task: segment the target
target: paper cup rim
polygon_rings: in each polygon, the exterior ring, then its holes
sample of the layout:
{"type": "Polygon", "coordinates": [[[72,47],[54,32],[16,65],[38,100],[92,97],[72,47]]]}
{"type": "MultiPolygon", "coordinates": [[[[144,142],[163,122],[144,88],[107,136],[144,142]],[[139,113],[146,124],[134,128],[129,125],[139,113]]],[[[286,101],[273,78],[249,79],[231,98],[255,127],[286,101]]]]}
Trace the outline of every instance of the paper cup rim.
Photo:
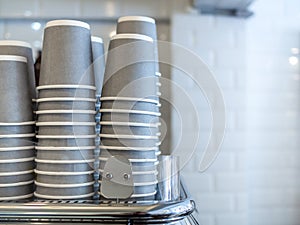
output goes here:
{"type": "Polygon", "coordinates": [[[137,127],[153,128],[157,128],[159,127],[161,123],[146,123],[130,122],[122,122],[106,121],[100,121],[100,125],[105,126],[120,126],[137,127]]]}
{"type": "Polygon", "coordinates": [[[11,187],[17,187],[27,185],[35,182],[33,181],[35,180],[32,180],[28,181],[13,183],[2,183],[0,184],[0,188],[11,187]]]}
{"type": "Polygon", "coordinates": [[[41,85],[36,87],[37,90],[41,90],[56,89],[83,89],[92,90],[96,91],[96,87],[95,86],[85,85],[68,84],[58,84],[56,85],[41,85]]]}
{"type": "Polygon", "coordinates": [[[56,121],[58,122],[38,122],[37,121],[36,126],[40,127],[47,126],[94,126],[98,123],[94,122],[62,122],[56,121]]]}
{"type": "Polygon", "coordinates": [[[35,173],[40,175],[55,176],[74,176],[87,175],[92,174],[96,171],[92,170],[88,171],[74,172],[62,172],[48,171],[44,171],[35,169],[34,171],[35,173]]]}
{"type": "Polygon", "coordinates": [[[91,163],[95,161],[95,159],[91,159],[79,160],[49,160],[34,158],[35,162],[39,163],[52,164],[76,164],[87,163],[91,163]]]}
{"type": "Polygon", "coordinates": [[[13,138],[19,138],[34,137],[35,135],[35,133],[27,133],[25,134],[8,134],[0,135],[0,139],[13,138]]]}
{"type": "Polygon", "coordinates": [[[153,99],[143,98],[126,97],[119,97],[110,96],[106,97],[100,97],[100,101],[126,101],[143,102],[157,104],[159,104],[159,101],[153,99]]]}
{"type": "Polygon", "coordinates": [[[96,114],[96,111],[92,110],[39,110],[37,111],[34,112],[38,115],[45,114],[96,114]]]}
{"type": "Polygon", "coordinates": [[[54,151],[52,150],[64,151],[64,150],[68,151],[77,150],[75,151],[79,150],[77,151],[86,150],[92,150],[96,149],[96,146],[89,146],[73,147],[62,147],[46,146],[35,146],[35,149],[38,150],[47,150],[54,151]]]}
{"type": "Polygon", "coordinates": [[[24,41],[14,40],[0,40],[0,46],[11,46],[9,47],[14,46],[23,47],[32,49],[32,47],[30,43],[24,41]]]}
{"type": "Polygon", "coordinates": [[[156,151],[155,154],[156,156],[160,156],[162,152],[160,151],[156,151]]]}
{"type": "Polygon", "coordinates": [[[135,110],[119,109],[104,109],[102,108],[98,111],[101,113],[116,113],[133,114],[137,114],[144,115],[157,116],[157,117],[161,116],[161,113],[157,112],[149,111],[139,110],[135,110]]]}
{"type": "Polygon", "coordinates": [[[92,42],[101,43],[103,44],[103,39],[101,37],[95,36],[91,36],[91,40],[92,42]]]}
{"type": "Polygon", "coordinates": [[[84,183],[80,183],[66,184],[58,184],[48,183],[44,183],[36,181],[34,181],[35,185],[42,187],[53,188],[69,188],[84,187],[91,186],[96,182],[94,181],[84,183]]]}
{"type": "Polygon", "coordinates": [[[0,61],[14,61],[23,62],[27,63],[27,58],[22,56],[14,55],[0,55],[0,61]]]}
{"type": "Polygon", "coordinates": [[[121,150],[128,151],[126,150],[133,151],[154,151],[158,149],[157,147],[131,147],[115,146],[108,146],[100,145],[99,147],[100,149],[115,150],[121,150]]]}
{"type": "Polygon", "coordinates": [[[56,199],[60,199],[64,200],[62,199],[68,200],[77,199],[90,197],[94,195],[94,192],[92,193],[81,195],[76,195],[64,196],[48,195],[39,194],[36,192],[34,192],[34,196],[38,198],[49,199],[53,199],[58,200],[56,199]]]}
{"type": "Polygon", "coordinates": [[[70,97],[56,97],[54,98],[40,98],[36,99],[37,104],[38,103],[47,102],[68,102],[72,101],[77,102],[75,101],[86,102],[96,102],[96,98],[78,98],[74,97],[76,98],[70,97]]]}
{"type": "Polygon", "coordinates": [[[0,201],[7,201],[18,200],[25,199],[29,198],[33,196],[33,193],[31,193],[31,194],[19,196],[14,196],[4,197],[0,197],[0,201]]]}
{"type": "Polygon", "coordinates": [[[111,37],[111,40],[126,39],[133,39],[137,40],[150,42],[153,43],[153,38],[150,37],[145,35],[132,33],[124,33],[122,34],[117,34],[111,37]]]}
{"type": "Polygon", "coordinates": [[[30,158],[26,158],[10,159],[4,159],[0,160],[0,164],[11,163],[16,163],[27,162],[34,161],[35,157],[28,157],[30,158]]]}
{"type": "Polygon", "coordinates": [[[29,174],[34,173],[34,170],[27,170],[25,171],[8,172],[0,172],[0,177],[9,176],[15,176],[29,174]]]}
{"type": "MultiPolygon", "coordinates": [[[[134,163],[137,162],[143,163],[144,162],[148,163],[152,162],[156,162],[158,160],[156,159],[128,159],[129,161],[134,163]]],[[[99,160],[102,161],[106,161],[109,159],[104,157],[99,157],[99,160]]]]}
{"type": "MultiPolygon", "coordinates": [[[[133,163],[153,163],[153,166],[157,166],[159,163],[159,161],[155,161],[157,162],[130,162],[133,163]]],[[[149,167],[147,166],[139,166],[142,167],[149,167]]],[[[105,162],[107,161],[102,161],[105,162]]],[[[101,160],[100,159],[100,161],[101,161],[101,160]]]]}
{"type": "Polygon", "coordinates": [[[94,134],[92,135],[36,135],[36,138],[39,139],[92,139],[97,137],[96,133],[94,136],[94,134]]]}
{"type": "Polygon", "coordinates": [[[5,151],[15,151],[30,150],[35,149],[35,146],[18,146],[14,147],[0,147],[0,152],[5,151]]]}
{"type": "Polygon", "coordinates": [[[120,134],[116,135],[112,134],[104,134],[100,133],[99,136],[99,137],[103,138],[114,139],[129,139],[138,140],[136,139],[141,140],[153,140],[158,139],[158,136],[139,135],[126,135],[120,134]]]}
{"type": "Polygon", "coordinates": [[[118,19],[118,23],[129,21],[138,21],[147,22],[155,24],[155,19],[151,18],[152,17],[142,16],[124,16],[122,17],[121,17],[118,19]]]}
{"type": "Polygon", "coordinates": [[[89,30],[90,30],[90,26],[89,24],[82,21],[74,20],[54,20],[47,22],[45,28],[45,29],[50,27],[61,26],[76,26],[85,28],[89,30]]]}
{"type": "Polygon", "coordinates": [[[10,123],[4,122],[0,122],[0,126],[24,126],[31,125],[35,125],[36,122],[34,121],[27,121],[25,122],[8,122],[10,123]]]}

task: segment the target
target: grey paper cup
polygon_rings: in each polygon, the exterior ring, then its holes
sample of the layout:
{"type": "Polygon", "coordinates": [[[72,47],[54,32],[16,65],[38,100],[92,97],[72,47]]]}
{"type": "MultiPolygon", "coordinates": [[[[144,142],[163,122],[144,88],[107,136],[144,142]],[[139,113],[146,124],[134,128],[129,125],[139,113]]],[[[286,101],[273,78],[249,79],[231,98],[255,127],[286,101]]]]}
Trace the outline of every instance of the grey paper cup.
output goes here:
{"type": "Polygon", "coordinates": [[[91,173],[92,174],[76,175],[53,175],[37,174],[36,181],[41,183],[60,184],[85,183],[92,182],[93,180],[93,174],[91,173]]]}
{"type": "Polygon", "coordinates": [[[61,84],[78,84],[91,85],[95,86],[94,76],[92,67],[90,67],[92,62],[92,53],[90,29],[89,25],[81,21],[67,20],[55,20],[47,23],[44,31],[43,54],[41,64],[40,81],[40,85],[61,84]]]}
{"type": "Polygon", "coordinates": [[[97,95],[101,95],[102,88],[103,84],[103,80],[105,67],[105,62],[104,47],[103,40],[99,37],[93,36],[91,37],[92,43],[93,63],[94,72],[95,76],[95,82],[97,89],[96,93],[97,95]]]}
{"type": "Polygon", "coordinates": [[[15,183],[30,181],[33,181],[34,179],[34,175],[33,170],[28,170],[30,171],[22,171],[15,173],[5,173],[7,174],[0,173],[0,184],[15,183]]]}
{"type": "MultiPolygon", "coordinates": [[[[48,113],[40,112],[36,112],[41,114],[37,114],[37,121],[40,122],[54,122],[52,121],[59,122],[94,122],[95,120],[95,111],[91,110],[87,110],[89,111],[85,113],[75,113],[75,112],[71,110],[67,113],[54,113],[50,112],[48,113]]],[[[43,111],[45,110],[40,110],[43,111]]]]}
{"type": "Polygon", "coordinates": [[[158,116],[152,115],[141,114],[137,114],[129,113],[131,114],[112,112],[101,112],[101,121],[126,122],[146,123],[151,124],[156,123],[157,121],[158,116]]]}
{"type": "MultiPolygon", "coordinates": [[[[27,195],[33,193],[33,181],[29,181],[27,182],[17,183],[11,184],[11,186],[1,187],[0,185],[0,198],[5,197],[11,197],[27,195]]],[[[5,185],[9,185],[10,184],[7,184],[5,185]]]]}
{"type": "Polygon", "coordinates": [[[68,150],[64,150],[60,151],[54,150],[56,151],[50,150],[38,150],[37,153],[37,157],[38,159],[53,160],[79,160],[92,159],[94,156],[94,150],[74,150],[76,151],[68,150]]]}
{"type": "Polygon", "coordinates": [[[157,158],[155,154],[155,150],[149,151],[143,151],[125,150],[114,150],[108,149],[110,150],[102,149],[101,148],[100,156],[103,157],[107,158],[113,156],[122,156],[126,158],[133,159],[143,158],[148,159],[154,159],[156,160],[157,158]]]}
{"type": "Polygon", "coordinates": [[[11,134],[19,134],[30,133],[34,133],[35,131],[35,124],[33,123],[26,125],[5,125],[0,123],[0,135],[11,134]]]}
{"type": "Polygon", "coordinates": [[[123,16],[125,17],[121,17],[118,19],[117,30],[117,34],[125,33],[129,33],[142,34],[150,37],[156,40],[157,38],[156,26],[155,21],[153,18],[141,16],[123,16]]]}
{"type": "Polygon", "coordinates": [[[95,101],[92,101],[95,99],[91,99],[87,98],[82,100],[76,100],[76,98],[73,102],[72,100],[68,101],[64,101],[58,100],[60,101],[55,101],[55,98],[53,98],[54,99],[53,101],[49,101],[41,102],[41,100],[48,100],[46,99],[38,99],[38,110],[78,110],[82,109],[91,110],[95,110],[95,101]]]}
{"type": "Polygon", "coordinates": [[[0,79],[0,96],[1,94],[0,103],[1,106],[0,111],[0,122],[16,122],[33,121],[32,103],[30,90],[28,86],[23,84],[28,83],[27,76],[27,59],[23,57],[19,56],[7,55],[0,55],[0,72],[1,70],[0,79]],[[18,106],[18,110],[16,110],[16,105],[18,106]]]}
{"type": "Polygon", "coordinates": [[[101,130],[101,134],[116,134],[133,135],[137,135],[154,136],[158,134],[159,130],[157,127],[146,127],[128,126],[103,126],[102,124],[101,130]]]}
{"type": "Polygon", "coordinates": [[[46,88],[50,86],[40,86],[36,89],[38,89],[38,97],[41,98],[61,97],[76,97],[91,98],[95,98],[96,94],[96,88],[92,86],[90,86],[86,88],[62,88],[64,87],[58,88],[59,87],[53,88],[46,88]]]}
{"type": "Polygon", "coordinates": [[[38,134],[41,135],[75,135],[73,136],[80,135],[94,135],[95,133],[95,127],[91,126],[40,126],[39,129],[38,134]]]}
{"type": "Polygon", "coordinates": [[[15,159],[22,158],[30,158],[35,156],[35,150],[33,146],[32,149],[18,150],[16,150],[4,151],[0,149],[0,159],[2,160],[6,159],[10,159],[15,158],[15,159]]]}
{"type": "Polygon", "coordinates": [[[15,172],[33,170],[34,168],[34,159],[33,157],[31,158],[17,159],[5,160],[5,162],[3,161],[0,162],[0,173],[5,172],[15,172]]]}
{"type": "Polygon", "coordinates": [[[105,146],[114,146],[123,147],[121,146],[128,147],[133,147],[131,148],[138,147],[150,147],[148,148],[154,147],[157,142],[157,140],[153,139],[154,140],[136,139],[127,139],[109,138],[101,138],[101,144],[105,146]]]}
{"type": "Polygon", "coordinates": [[[114,96],[135,97],[156,96],[156,91],[155,66],[154,60],[153,39],[146,36],[135,34],[121,34],[113,37],[110,43],[104,78],[104,83],[102,91],[102,96],[114,96]]]}
{"type": "Polygon", "coordinates": [[[0,55],[16,55],[25,57],[27,60],[28,81],[28,83],[31,99],[35,99],[36,97],[36,85],[34,69],[34,65],[32,49],[29,43],[21,41],[9,40],[1,40],[0,43],[0,55]]]}
{"type": "Polygon", "coordinates": [[[30,146],[34,146],[35,141],[34,138],[0,138],[0,146],[1,148],[6,147],[15,147],[30,146]]]}
{"type": "Polygon", "coordinates": [[[41,186],[41,184],[39,183],[36,182],[36,193],[43,195],[65,196],[72,196],[85,195],[90,193],[94,191],[93,183],[87,186],[75,186],[78,184],[74,184],[75,187],[61,187],[57,184],[53,184],[53,187],[46,187],[47,185],[51,186],[48,184],[42,184],[46,186],[41,186]]]}
{"type": "Polygon", "coordinates": [[[158,110],[158,106],[155,104],[146,102],[130,101],[103,101],[101,104],[101,108],[106,109],[120,109],[135,110],[139,110],[157,112],[158,110]]]}
{"type": "Polygon", "coordinates": [[[79,172],[84,172],[93,170],[94,168],[93,162],[81,161],[83,162],[77,163],[68,163],[64,164],[58,163],[52,163],[42,162],[38,160],[37,160],[36,169],[40,171],[57,172],[79,172]]]}
{"type": "Polygon", "coordinates": [[[84,148],[84,146],[94,146],[95,144],[95,139],[93,138],[76,138],[54,139],[56,138],[50,139],[45,138],[41,139],[38,139],[38,146],[43,146],[62,147],[80,147],[84,148]]]}

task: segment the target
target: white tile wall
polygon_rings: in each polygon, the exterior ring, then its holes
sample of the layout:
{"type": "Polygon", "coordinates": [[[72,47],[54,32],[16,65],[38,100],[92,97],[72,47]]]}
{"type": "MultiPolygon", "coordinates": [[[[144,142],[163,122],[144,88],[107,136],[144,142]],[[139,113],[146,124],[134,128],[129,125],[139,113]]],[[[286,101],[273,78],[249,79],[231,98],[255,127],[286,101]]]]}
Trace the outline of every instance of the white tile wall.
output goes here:
{"type": "MultiPolygon", "coordinates": [[[[196,198],[199,210],[199,217],[203,224],[246,224],[247,220],[246,216],[247,212],[248,199],[245,193],[247,193],[247,180],[245,166],[239,160],[245,161],[246,156],[245,145],[245,128],[243,123],[238,120],[243,121],[246,109],[246,101],[245,89],[240,87],[247,74],[240,71],[246,71],[245,44],[245,21],[237,19],[221,17],[188,15],[177,15],[173,17],[172,38],[173,41],[186,47],[200,56],[211,68],[219,85],[222,89],[225,101],[227,113],[227,133],[223,142],[222,149],[218,157],[210,168],[202,174],[195,170],[193,171],[184,169],[183,176],[194,179],[189,179],[188,185],[192,193],[196,198]],[[199,186],[204,187],[204,190],[194,188],[199,186]],[[238,76],[244,77],[241,80],[238,76]]],[[[209,109],[203,95],[197,88],[194,82],[184,82],[186,75],[175,71],[172,78],[176,82],[184,87],[197,107],[199,113],[200,127],[202,134],[206,134],[206,138],[211,128],[211,118],[209,109]]],[[[199,168],[199,163],[205,146],[202,142],[207,143],[207,140],[201,134],[202,138],[193,158],[188,163],[195,165],[199,168]]],[[[187,132],[191,132],[195,131],[195,118],[190,115],[182,115],[184,123],[183,127],[187,132]]],[[[188,106],[187,102],[177,93],[173,92],[174,102],[179,105],[184,105],[186,111],[192,110],[188,106]]],[[[174,65],[179,61],[175,60],[185,60],[188,64],[190,59],[178,56],[174,58],[174,65]]],[[[173,129],[173,141],[177,140],[176,138],[178,129],[173,129]]],[[[192,142],[193,139],[185,140],[186,143],[192,142]]],[[[197,75],[208,76],[208,74],[199,74],[197,75]]],[[[174,123],[177,118],[172,118],[174,123]]]]}

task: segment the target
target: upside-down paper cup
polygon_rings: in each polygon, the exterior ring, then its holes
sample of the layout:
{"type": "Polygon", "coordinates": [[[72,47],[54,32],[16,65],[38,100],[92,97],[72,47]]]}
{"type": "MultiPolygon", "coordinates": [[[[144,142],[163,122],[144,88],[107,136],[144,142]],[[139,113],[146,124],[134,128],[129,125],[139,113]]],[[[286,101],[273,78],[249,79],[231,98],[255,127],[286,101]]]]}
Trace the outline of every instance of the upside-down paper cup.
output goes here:
{"type": "Polygon", "coordinates": [[[27,59],[28,83],[31,99],[35,99],[36,97],[36,85],[34,69],[34,65],[32,48],[30,44],[26,42],[13,40],[1,40],[0,43],[0,55],[13,55],[22,56],[26,58],[27,59]]]}
{"type": "Polygon", "coordinates": [[[95,86],[95,81],[92,66],[91,68],[92,60],[92,52],[91,41],[90,26],[86,23],[80,21],[70,20],[54,20],[47,23],[44,32],[43,51],[43,55],[41,63],[40,81],[39,84],[44,85],[77,84],[95,86]]]}

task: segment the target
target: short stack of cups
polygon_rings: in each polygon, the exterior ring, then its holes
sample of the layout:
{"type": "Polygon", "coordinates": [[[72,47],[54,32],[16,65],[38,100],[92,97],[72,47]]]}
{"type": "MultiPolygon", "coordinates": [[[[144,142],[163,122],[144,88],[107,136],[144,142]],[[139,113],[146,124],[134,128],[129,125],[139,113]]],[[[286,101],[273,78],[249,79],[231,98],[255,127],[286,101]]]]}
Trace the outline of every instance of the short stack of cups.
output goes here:
{"type": "MultiPolygon", "coordinates": [[[[157,167],[158,162],[156,153],[158,148],[157,145],[159,139],[158,128],[158,124],[160,114],[157,110],[159,103],[157,99],[157,92],[155,70],[156,72],[155,59],[154,42],[152,38],[148,36],[137,34],[117,34],[111,39],[107,58],[103,89],[102,90],[100,111],[101,115],[100,123],[101,127],[100,136],[101,140],[100,151],[100,177],[99,184],[104,179],[109,179],[102,174],[105,169],[106,161],[113,156],[122,156],[126,158],[131,162],[133,178],[133,194],[126,200],[154,200],[157,190],[157,167]]],[[[100,186],[100,195],[105,198],[105,193],[102,192],[100,186]]]]}
{"type": "Polygon", "coordinates": [[[30,90],[28,71],[27,58],[15,55],[0,55],[0,92],[1,96],[0,101],[0,184],[0,201],[7,200],[20,200],[32,198],[33,194],[34,174],[34,160],[35,152],[34,148],[35,126],[35,122],[33,119],[31,96],[32,90],[30,90]]]}
{"type": "Polygon", "coordinates": [[[92,52],[90,30],[89,25],[81,21],[67,20],[55,20],[47,23],[44,33],[43,52],[41,64],[40,81],[40,86],[37,87],[38,92],[37,107],[37,121],[36,126],[39,128],[37,137],[38,141],[36,148],[37,152],[36,163],[36,186],[35,197],[43,199],[72,200],[79,199],[92,199],[94,195],[94,175],[95,125],[95,112],[96,94],[95,80],[92,65],[92,52]]]}
{"type": "MultiPolygon", "coordinates": [[[[157,32],[156,23],[154,19],[149,17],[141,16],[123,16],[118,19],[117,27],[116,32],[118,34],[125,34],[129,33],[134,34],[139,34],[148,36],[152,38],[154,42],[154,50],[155,64],[156,86],[157,90],[156,95],[156,100],[160,101],[159,100],[160,95],[161,97],[160,89],[161,85],[160,80],[161,75],[159,67],[159,58],[157,42],[157,32]]],[[[159,112],[160,102],[155,109],[156,112],[159,112]]],[[[156,153],[157,156],[161,154],[159,147],[156,153]]],[[[160,144],[160,142],[159,141],[157,144],[158,148],[160,144]]],[[[159,132],[159,128],[158,131],[156,132],[159,132]]]]}

